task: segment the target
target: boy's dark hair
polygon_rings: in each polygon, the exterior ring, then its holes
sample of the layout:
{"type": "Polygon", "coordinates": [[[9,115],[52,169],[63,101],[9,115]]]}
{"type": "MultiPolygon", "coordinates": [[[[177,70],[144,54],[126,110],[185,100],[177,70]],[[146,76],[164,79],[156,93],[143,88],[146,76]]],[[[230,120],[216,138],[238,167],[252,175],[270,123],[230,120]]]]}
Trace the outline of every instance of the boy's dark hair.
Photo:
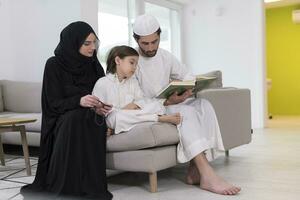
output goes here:
{"type": "MultiPolygon", "coordinates": [[[[133,36],[136,41],[138,41],[139,40],[141,36],[134,33],[133,32],[133,36]]],[[[158,35],[159,37],[161,33],[161,29],[159,27],[158,29],[155,33],[159,34],[158,35]]]]}
{"type": "Polygon", "coordinates": [[[122,59],[128,56],[139,56],[138,52],[133,48],[125,45],[121,45],[123,46],[116,46],[111,49],[108,55],[106,63],[107,65],[106,73],[110,73],[115,74],[116,72],[116,67],[115,58],[118,57],[122,59]]]}

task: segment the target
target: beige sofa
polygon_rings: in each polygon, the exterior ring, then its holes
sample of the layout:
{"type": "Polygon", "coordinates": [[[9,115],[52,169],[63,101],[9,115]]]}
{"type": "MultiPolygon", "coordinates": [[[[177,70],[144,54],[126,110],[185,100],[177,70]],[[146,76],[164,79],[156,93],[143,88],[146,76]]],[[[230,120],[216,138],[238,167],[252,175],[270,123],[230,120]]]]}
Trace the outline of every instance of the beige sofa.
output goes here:
{"type": "MultiPolygon", "coordinates": [[[[175,126],[163,123],[145,123],[138,126],[128,132],[109,137],[107,141],[107,168],[109,169],[149,173],[150,191],[157,192],[157,172],[164,169],[177,165],[176,154],[176,145],[179,140],[175,126]]],[[[251,123],[250,100],[250,93],[249,89],[222,88],[222,79],[221,72],[216,71],[209,74],[217,75],[218,79],[210,85],[210,89],[206,89],[198,93],[197,96],[209,100],[215,109],[220,127],[226,153],[228,156],[228,150],[241,145],[251,142],[251,123]]],[[[0,116],[33,117],[38,119],[36,123],[26,124],[28,141],[29,145],[34,146],[39,146],[40,126],[41,112],[40,101],[41,83],[20,82],[3,80],[0,83],[0,116]]],[[[12,144],[21,144],[20,137],[18,133],[2,133],[2,139],[3,143],[12,144]]]]}

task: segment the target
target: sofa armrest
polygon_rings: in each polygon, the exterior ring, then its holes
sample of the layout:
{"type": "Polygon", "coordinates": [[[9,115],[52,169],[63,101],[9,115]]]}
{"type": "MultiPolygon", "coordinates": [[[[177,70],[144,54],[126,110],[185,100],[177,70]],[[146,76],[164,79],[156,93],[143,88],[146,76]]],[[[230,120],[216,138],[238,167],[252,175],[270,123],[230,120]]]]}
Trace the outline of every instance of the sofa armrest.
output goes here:
{"type": "Polygon", "coordinates": [[[4,108],[3,101],[2,90],[2,86],[0,81],[0,112],[3,112],[4,108]]]}
{"type": "Polygon", "coordinates": [[[224,88],[218,88],[214,89],[209,89],[203,90],[197,93],[197,97],[207,99],[211,103],[215,110],[218,120],[222,137],[225,150],[228,150],[235,147],[245,144],[250,143],[251,139],[251,114],[250,93],[250,89],[224,88]]]}

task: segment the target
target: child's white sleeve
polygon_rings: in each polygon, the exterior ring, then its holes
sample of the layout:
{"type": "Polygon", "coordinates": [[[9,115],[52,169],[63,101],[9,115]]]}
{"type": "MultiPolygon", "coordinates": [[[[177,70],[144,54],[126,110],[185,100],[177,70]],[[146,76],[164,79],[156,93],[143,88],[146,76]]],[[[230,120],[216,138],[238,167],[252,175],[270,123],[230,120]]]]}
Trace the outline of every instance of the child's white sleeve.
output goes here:
{"type": "Polygon", "coordinates": [[[105,103],[109,103],[107,101],[107,93],[104,81],[100,78],[96,83],[93,89],[92,95],[93,95],[99,98],[101,102],[105,103]]]}

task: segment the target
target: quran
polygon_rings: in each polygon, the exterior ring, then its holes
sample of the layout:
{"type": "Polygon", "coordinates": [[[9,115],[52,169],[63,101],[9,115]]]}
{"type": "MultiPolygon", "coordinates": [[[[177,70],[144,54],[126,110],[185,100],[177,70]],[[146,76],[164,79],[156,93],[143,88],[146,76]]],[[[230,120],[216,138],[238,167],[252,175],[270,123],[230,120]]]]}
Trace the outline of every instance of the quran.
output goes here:
{"type": "Polygon", "coordinates": [[[174,92],[177,92],[178,95],[182,95],[186,90],[191,89],[195,93],[207,87],[212,81],[216,79],[216,77],[211,76],[207,77],[209,76],[196,75],[196,80],[175,81],[170,82],[169,84],[158,93],[156,97],[162,99],[170,97],[174,92]]]}

